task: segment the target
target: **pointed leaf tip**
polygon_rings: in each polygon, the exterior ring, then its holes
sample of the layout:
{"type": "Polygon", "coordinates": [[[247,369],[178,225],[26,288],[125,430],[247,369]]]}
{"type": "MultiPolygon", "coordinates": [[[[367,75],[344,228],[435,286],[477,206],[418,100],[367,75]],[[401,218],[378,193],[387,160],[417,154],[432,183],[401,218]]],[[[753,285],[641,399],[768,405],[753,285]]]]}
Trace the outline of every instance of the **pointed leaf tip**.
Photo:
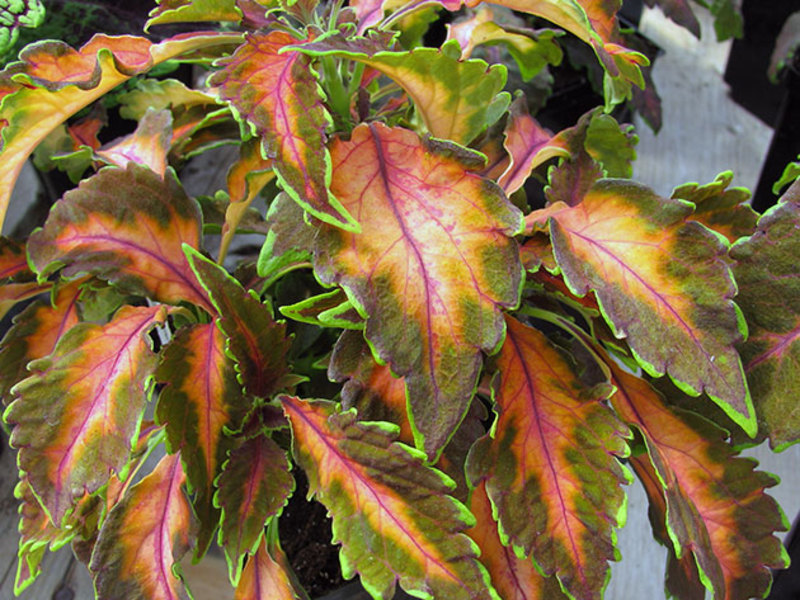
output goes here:
{"type": "Polygon", "coordinates": [[[639,430],[646,444],[647,455],[634,464],[634,469],[645,484],[651,504],[651,519],[658,519],[654,525],[657,535],[668,534],[665,544],[671,544],[674,555],[669,564],[668,582],[699,587],[699,581],[713,592],[714,597],[738,600],[764,597],[772,583],[770,569],[783,568],[787,558],[781,542],[773,532],[786,530],[785,518],[776,502],[763,491],[778,482],[769,474],[755,470],[755,461],[739,457],[725,440],[726,433],[709,422],[691,413],[670,409],[662,397],[648,382],[621,369],[611,358],[606,363],[616,390],[610,401],[621,418],[639,430]],[[699,569],[697,580],[692,574],[699,569]]]}
{"type": "Polygon", "coordinates": [[[738,424],[751,436],[756,434],[756,421],[741,362],[735,346],[743,337],[744,324],[732,299],[736,289],[727,258],[727,246],[714,234],[691,220],[692,205],[683,201],[660,198],[648,188],[632,182],[608,179],[598,182],[576,205],[552,215],[550,223],[554,254],[570,290],[580,296],[593,289],[604,316],[618,338],[626,340],[638,361],[649,374],[659,377],[666,372],[687,391],[696,395],[704,390],[738,424]]]}
{"type": "Polygon", "coordinates": [[[106,598],[146,598],[150,600],[188,600],[188,595],[178,574],[176,565],[182,556],[190,549],[193,526],[193,514],[184,488],[185,478],[178,454],[164,456],[152,473],[128,490],[120,502],[110,512],[100,532],[90,566],[98,596],[106,598]]]}
{"type": "Polygon", "coordinates": [[[302,588],[293,572],[286,556],[278,543],[277,539],[269,542],[266,537],[253,558],[248,560],[236,589],[234,600],[309,600],[307,593],[302,588]]]}
{"type": "Polygon", "coordinates": [[[325,401],[305,401],[284,396],[281,401],[293,430],[293,451],[296,461],[307,472],[311,492],[327,507],[333,518],[334,541],[342,544],[341,561],[345,579],[359,572],[363,586],[375,597],[392,598],[397,581],[408,592],[421,597],[433,597],[457,600],[500,600],[488,583],[488,576],[476,559],[476,549],[472,541],[462,533],[472,519],[465,507],[447,495],[452,487],[439,472],[424,465],[419,454],[404,445],[393,442],[397,429],[385,423],[357,423],[355,411],[337,412],[335,404],[325,401]]]}
{"type": "Polygon", "coordinates": [[[316,239],[315,270],[325,284],[342,284],[367,320],[365,336],[394,373],[406,378],[417,445],[431,457],[437,456],[468,408],[482,360],[482,351],[493,352],[502,339],[504,327],[500,308],[517,305],[523,276],[518,247],[512,236],[521,230],[522,216],[495,184],[467,170],[450,147],[429,148],[414,132],[377,123],[357,126],[349,141],[336,140],[331,148],[335,167],[332,189],[362,225],[362,233],[357,235],[327,226],[321,228],[316,239]]]}
{"type": "Polygon", "coordinates": [[[20,449],[18,459],[20,468],[28,473],[31,485],[54,522],[59,525],[78,497],[86,492],[93,493],[106,484],[112,472],[120,473],[128,462],[135,434],[139,426],[150,388],[149,382],[156,365],[156,357],[152,352],[147,334],[157,323],[163,323],[167,315],[166,307],[123,307],[107,325],[82,323],[72,327],[60,340],[51,356],[31,364],[32,375],[17,385],[17,398],[3,415],[7,423],[14,425],[10,444],[20,449]]]}
{"type": "Polygon", "coordinates": [[[291,340],[286,333],[285,323],[274,319],[271,307],[260,300],[256,294],[247,290],[223,268],[188,246],[183,247],[190,265],[212,302],[221,328],[228,338],[228,349],[236,363],[240,382],[247,393],[260,398],[269,399],[284,385],[289,371],[287,357],[291,340]]]}
{"type": "Polygon", "coordinates": [[[331,119],[321,100],[319,84],[308,64],[310,59],[296,51],[283,49],[298,43],[297,39],[284,31],[272,31],[268,33],[251,33],[231,57],[220,61],[221,70],[212,75],[209,84],[219,86],[223,98],[228,101],[262,139],[266,156],[274,161],[275,172],[285,192],[317,218],[343,228],[358,232],[358,224],[330,191],[331,163],[326,144],[327,138],[326,131],[331,119]]]}
{"type": "Polygon", "coordinates": [[[288,456],[272,439],[263,432],[242,442],[240,446],[232,451],[217,482],[218,491],[215,497],[215,505],[223,510],[218,543],[223,547],[229,567],[229,576],[234,585],[239,584],[244,557],[257,551],[264,534],[264,529],[269,520],[280,513],[294,490],[295,482],[291,474],[288,456]]]}
{"type": "Polygon", "coordinates": [[[484,479],[486,491],[495,509],[503,541],[532,557],[545,575],[556,577],[570,596],[583,600],[599,600],[609,574],[608,561],[617,559],[614,528],[620,526],[626,498],[621,486],[628,478],[616,457],[628,455],[628,430],[601,401],[605,395],[586,388],[580,381],[567,359],[538,331],[507,316],[507,336],[497,360],[499,376],[496,398],[498,416],[492,435],[484,437],[473,448],[466,467],[471,481],[484,479]]]}

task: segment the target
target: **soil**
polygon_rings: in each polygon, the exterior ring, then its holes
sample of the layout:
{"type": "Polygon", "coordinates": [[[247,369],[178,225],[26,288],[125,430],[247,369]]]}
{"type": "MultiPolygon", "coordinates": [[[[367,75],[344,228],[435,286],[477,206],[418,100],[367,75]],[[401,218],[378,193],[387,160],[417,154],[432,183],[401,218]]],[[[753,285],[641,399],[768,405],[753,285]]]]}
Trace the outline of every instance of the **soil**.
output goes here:
{"type": "Polygon", "coordinates": [[[281,544],[300,582],[311,598],[317,598],[344,585],[346,581],[342,578],[338,554],[340,546],[331,544],[331,519],[327,517],[327,510],[320,502],[306,500],[308,483],[304,473],[296,468],[293,472],[297,487],[279,519],[279,535],[281,544]]]}

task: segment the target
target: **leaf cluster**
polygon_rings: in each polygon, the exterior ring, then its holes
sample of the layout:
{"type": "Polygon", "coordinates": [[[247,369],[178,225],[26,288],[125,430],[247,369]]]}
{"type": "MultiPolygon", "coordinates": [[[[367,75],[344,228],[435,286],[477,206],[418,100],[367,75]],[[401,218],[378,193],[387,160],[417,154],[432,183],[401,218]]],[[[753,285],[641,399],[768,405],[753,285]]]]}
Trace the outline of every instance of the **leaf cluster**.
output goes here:
{"type": "Polygon", "coordinates": [[[373,598],[392,598],[397,585],[418,597],[454,600],[601,599],[626,511],[625,486],[637,478],[647,491],[654,537],[669,550],[665,589],[673,597],[742,600],[767,594],[772,570],[788,563],[775,532],[787,529],[784,516],[765,490],[777,481],[737,454],[742,439],[783,448],[800,440],[796,361],[800,352],[799,183],[791,183],[776,207],[759,217],[726,172],[709,184],[680,184],[669,199],[630,179],[636,136],[610,113],[644,83],[645,56],[625,47],[613,0],[504,0],[492,6],[457,0],[400,3],[385,1],[159,0],[147,28],[200,23],[156,44],[144,36],[96,36],[78,50],[56,40],[34,43],[0,74],[0,216],[24,161],[35,151],[39,167],[64,169],[76,182],[25,241],[1,240],[2,311],[27,301],[0,344],[0,392],[19,467],[20,532],[17,592],[36,579],[44,553],[69,543],[92,574],[98,598],[184,598],[190,592],[177,564],[191,550],[199,562],[214,542],[224,550],[236,598],[306,598],[278,539],[278,521],[296,486],[292,469],[304,470],[310,493],[329,510],[344,578],[357,576],[373,598]],[[524,93],[509,86],[506,64],[514,60],[526,81],[563,59],[558,40],[567,35],[588,46],[603,69],[605,104],[554,134],[531,115],[524,93]],[[222,189],[192,198],[181,184],[181,168],[194,157],[224,143],[239,149],[222,189]],[[103,144],[104,111],[99,104],[109,93],[136,131],[103,144]],[[153,75],[170,62],[192,63],[207,76],[200,87],[153,75]],[[457,15],[442,45],[424,48],[420,40],[438,12],[457,15]],[[264,237],[260,253],[233,252],[245,232],[264,237]]]}

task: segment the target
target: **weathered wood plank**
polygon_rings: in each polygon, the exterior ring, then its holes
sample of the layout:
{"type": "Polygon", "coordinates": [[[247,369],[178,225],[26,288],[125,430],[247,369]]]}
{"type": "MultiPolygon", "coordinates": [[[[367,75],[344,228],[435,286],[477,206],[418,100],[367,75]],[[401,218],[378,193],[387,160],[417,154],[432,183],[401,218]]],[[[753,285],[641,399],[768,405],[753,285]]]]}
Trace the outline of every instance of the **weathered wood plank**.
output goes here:
{"type": "Polygon", "coordinates": [[[733,184],[753,189],[757,184],[763,160],[771,138],[772,130],[729,98],[727,86],[722,77],[731,42],[721,44],[716,42],[712,23],[707,11],[697,8],[703,31],[703,40],[696,40],[691,34],[664,18],[660,11],[645,9],[641,25],[642,32],[660,46],[665,52],[654,61],[653,78],[663,101],[663,129],[656,135],[639,119],[634,120],[640,140],[634,165],[634,177],[664,195],[669,195],[675,186],[692,181],[703,183],[712,181],[718,173],[731,169],[734,173],[733,184]]]}

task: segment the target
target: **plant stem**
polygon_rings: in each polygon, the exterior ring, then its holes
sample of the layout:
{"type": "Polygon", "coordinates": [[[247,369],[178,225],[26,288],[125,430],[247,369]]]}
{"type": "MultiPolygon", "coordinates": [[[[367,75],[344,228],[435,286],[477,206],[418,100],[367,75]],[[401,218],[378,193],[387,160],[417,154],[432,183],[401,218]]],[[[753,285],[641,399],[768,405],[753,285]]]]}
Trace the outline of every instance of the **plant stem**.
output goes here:
{"type": "Polygon", "coordinates": [[[596,340],[587,334],[586,332],[571,321],[562,316],[547,310],[537,308],[528,306],[525,306],[519,311],[534,318],[553,324],[568,333],[578,341],[590,354],[600,368],[609,379],[611,374],[603,356],[603,352],[598,349],[596,340]]]}
{"type": "Polygon", "coordinates": [[[365,67],[364,63],[356,62],[351,76],[348,85],[348,96],[351,97],[357,92],[360,85],[365,67]]]}
{"type": "Polygon", "coordinates": [[[321,60],[322,64],[325,83],[329,101],[334,111],[342,118],[344,123],[349,122],[350,116],[349,112],[350,104],[349,100],[350,96],[344,86],[341,75],[337,67],[335,60],[330,56],[323,56],[321,60]]]}

